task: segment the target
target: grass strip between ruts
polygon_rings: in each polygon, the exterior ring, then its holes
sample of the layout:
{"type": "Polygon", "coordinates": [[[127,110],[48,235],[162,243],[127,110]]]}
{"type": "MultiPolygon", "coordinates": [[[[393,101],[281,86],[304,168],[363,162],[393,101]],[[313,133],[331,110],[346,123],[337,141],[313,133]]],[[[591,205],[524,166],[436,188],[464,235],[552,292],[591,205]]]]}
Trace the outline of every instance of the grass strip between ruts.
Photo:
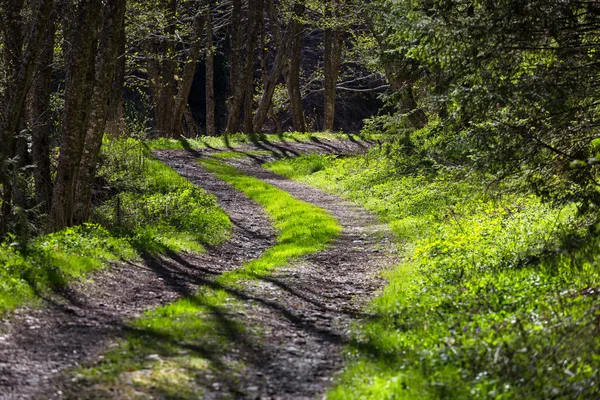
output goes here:
{"type": "Polygon", "coordinates": [[[319,251],[325,248],[330,240],[337,236],[341,228],[335,219],[324,210],[318,207],[298,200],[289,194],[258,179],[243,174],[234,168],[221,162],[212,160],[205,160],[201,163],[220,179],[225,181],[257,202],[263,207],[272,220],[278,232],[277,244],[259,258],[246,264],[243,268],[223,274],[216,281],[225,284],[231,284],[240,279],[256,278],[265,275],[275,267],[283,265],[291,259],[319,251]]]}
{"type": "Polygon", "coordinates": [[[278,232],[277,243],[259,258],[245,264],[237,270],[223,274],[194,295],[148,312],[144,316],[130,324],[126,338],[120,345],[106,354],[102,362],[94,367],[76,371],[75,379],[80,381],[77,390],[77,397],[95,397],[109,396],[123,398],[146,398],[150,395],[159,398],[198,398],[203,396],[204,388],[226,385],[217,390],[239,393],[236,376],[243,366],[227,357],[226,352],[235,342],[238,346],[253,347],[261,343],[246,343],[257,335],[243,335],[250,328],[256,331],[258,327],[247,327],[239,321],[239,315],[244,313],[239,290],[241,281],[260,278],[295,258],[322,250],[339,234],[341,228],[337,221],[324,210],[316,206],[298,200],[289,194],[258,179],[245,175],[236,169],[216,160],[201,160],[202,165],[264,207],[278,232]]]}

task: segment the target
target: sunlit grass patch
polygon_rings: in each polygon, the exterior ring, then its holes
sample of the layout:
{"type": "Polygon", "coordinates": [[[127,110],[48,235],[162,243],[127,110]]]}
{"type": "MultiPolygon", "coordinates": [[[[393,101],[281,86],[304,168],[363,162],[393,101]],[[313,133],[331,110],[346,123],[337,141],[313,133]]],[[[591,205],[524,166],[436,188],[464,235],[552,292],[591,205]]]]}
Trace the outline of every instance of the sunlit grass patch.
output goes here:
{"type": "Polygon", "coordinates": [[[168,251],[201,251],[203,244],[213,245],[223,241],[230,232],[231,224],[224,212],[218,207],[214,196],[209,195],[178,174],[172,169],[154,158],[147,147],[139,141],[131,139],[123,140],[108,140],[104,142],[103,153],[105,160],[99,175],[118,193],[105,201],[94,210],[94,219],[115,233],[129,238],[139,251],[154,253],[168,251]]]}
{"type": "Polygon", "coordinates": [[[337,156],[331,155],[307,154],[299,157],[289,158],[285,159],[285,162],[274,162],[267,164],[267,168],[279,174],[291,179],[298,179],[322,170],[332,165],[337,156]]]}
{"type": "Polygon", "coordinates": [[[353,342],[347,348],[348,366],[327,397],[333,399],[545,398],[596,398],[599,394],[597,383],[600,373],[600,346],[597,323],[600,280],[600,244],[597,239],[585,235],[585,225],[577,218],[574,206],[560,210],[542,202],[530,195],[514,193],[496,199],[488,196],[481,180],[457,171],[434,171],[423,167],[412,168],[401,157],[394,159],[375,150],[365,157],[318,161],[315,156],[273,162],[267,166],[276,172],[347,197],[375,212],[390,225],[403,249],[403,260],[387,277],[389,281],[382,295],[372,302],[369,310],[377,316],[355,327],[353,342]],[[316,172],[300,166],[329,164],[316,172]]]}
{"type": "Polygon", "coordinates": [[[241,278],[254,278],[264,275],[274,268],[283,265],[293,258],[324,249],[331,240],[336,237],[341,229],[337,221],[324,210],[313,205],[298,200],[289,194],[257,179],[243,174],[231,166],[212,160],[203,160],[202,164],[221,178],[260,204],[271,218],[278,232],[277,243],[274,247],[270,249],[260,258],[247,264],[242,268],[232,272],[224,274],[219,278],[218,282],[231,282],[241,278]]]}
{"type": "Polygon", "coordinates": [[[77,369],[73,374],[79,382],[73,390],[85,398],[130,398],[144,398],[148,397],[190,399],[202,398],[204,391],[216,381],[226,383],[230,389],[236,390],[237,378],[244,366],[236,362],[230,362],[222,357],[233,343],[242,341],[247,331],[243,324],[236,318],[241,303],[225,290],[207,287],[197,294],[145,313],[144,317],[135,320],[128,326],[126,337],[94,367],[77,369]]]}
{"type": "Polygon", "coordinates": [[[137,259],[137,253],[127,240],[114,236],[101,226],[90,224],[69,228],[62,231],[42,236],[24,244],[8,242],[0,245],[0,314],[7,312],[26,303],[34,304],[38,299],[39,294],[64,286],[69,280],[83,277],[90,272],[107,266],[109,262],[121,259],[137,259]]]}

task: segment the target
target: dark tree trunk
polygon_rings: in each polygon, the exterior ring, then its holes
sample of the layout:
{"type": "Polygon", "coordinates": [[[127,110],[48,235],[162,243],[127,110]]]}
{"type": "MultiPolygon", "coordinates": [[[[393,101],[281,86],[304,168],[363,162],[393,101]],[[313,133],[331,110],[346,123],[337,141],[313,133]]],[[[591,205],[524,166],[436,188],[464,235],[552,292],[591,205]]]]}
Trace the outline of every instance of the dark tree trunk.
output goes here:
{"type": "Polygon", "coordinates": [[[248,41],[246,49],[246,55],[243,67],[242,78],[242,86],[244,89],[244,123],[245,133],[251,134],[254,133],[253,124],[253,105],[254,83],[255,59],[255,51],[258,45],[260,28],[263,18],[263,10],[264,0],[249,0],[248,5],[249,9],[248,16],[248,41]]]}
{"type": "MultiPolygon", "coordinates": [[[[409,64],[408,60],[402,59],[398,60],[388,60],[384,62],[385,68],[385,74],[392,90],[396,92],[402,93],[400,104],[401,112],[405,113],[410,123],[416,129],[420,129],[424,127],[428,124],[428,118],[424,111],[419,107],[415,99],[412,89],[413,82],[416,80],[414,67],[409,64]]],[[[373,22],[367,19],[367,23],[373,36],[378,42],[381,52],[384,53],[388,50],[388,45],[385,40],[383,35],[378,32],[375,28],[373,22]]]]}
{"type": "Polygon", "coordinates": [[[404,66],[396,66],[396,69],[393,64],[389,63],[386,66],[386,76],[392,89],[397,92],[401,93],[400,108],[400,112],[404,113],[413,127],[416,129],[423,129],[428,123],[428,118],[424,111],[420,108],[419,108],[414,96],[412,89],[412,84],[408,78],[410,75],[404,66]]]}
{"type": "Polygon", "coordinates": [[[54,50],[56,25],[53,17],[48,27],[37,65],[36,77],[29,95],[28,122],[32,137],[32,158],[34,167],[33,172],[35,187],[35,201],[39,206],[42,214],[48,214],[50,210],[52,189],[50,155],[50,144],[49,140],[50,132],[50,105],[54,50]]]}
{"type": "Polygon", "coordinates": [[[232,0],[232,9],[230,27],[230,79],[229,77],[230,92],[228,108],[228,116],[226,130],[227,133],[234,133],[238,131],[241,115],[244,91],[242,84],[241,74],[242,70],[242,37],[243,33],[242,26],[242,0],[232,0]]]}
{"type": "MultiPolygon", "coordinates": [[[[14,143],[15,165],[16,168],[13,181],[13,196],[12,201],[15,207],[17,207],[23,210],[28,208],[27,195],[27,177],[25,173],[25,167],[30,164],[30,159],[28,149],[28,137],[23,134],[27,131],[26,118],[25,119],[26,113],[23,111],[18,130],[20,134],[15,138],[14,143]]],[[[27,235],[28,231],[25,226],[25,224],[18,224],[17,231],[14,232],[20,237],[24,239],[27,235]]]]}
{"type": "Polygon", "coordinates": [[[102,0],[82,0],[77,7],[75,21],[65,21],[69,28],[67,36],[70,45],[67,50],[68,57],[66,61],[65,95],[59,157],[56,178],[54,183],[52,203],[50,218],[53,230],[59,230],[73,224],[75,208],[75,192],[88,124],[90,105],[89,99],[92,93],[94,78],[94,64],[98,31],[98,24],[102,14],[102,0]]]}
{"type": "Polygon", "coordinates": [[[299,2],[294,5],[294,14],[291,27],[290,49],[289,72],[287,82],[288,91],[292,114],[293,125],[295,130],[301,132],[306,132],[306,125],[302,100],[302,96],[300,86],[301,56],[303,41],[303,27],[301,20],[305,11],[305,6],[299,2]]]}
{"type": "Polygon", "coordinates": [[[85,141],[76,184],[75,207],[73,220],[74,224],[81,224],[89,219],[92,189],[97,163],[105,128],[108,108],[119,47],[119,39],[124,21],[126,0],[107,0],[105,7],[103,25],[101,30],[100,39],[95,65],[95,77],[91,108],[85,141]]]}
{"type": "Polygon", "coordinates": [[[273,108],[271,108],[269,112],[269,116],[275,125],[277,135],[283,133],[282,125],[281,122],[278,117],[273,110],[273,108]]]}
{"type": "Polygon", "coordinates": [[[179,83],[177,87],[177,94],[175,98],[172,111],[173,119],[173,136],[176,137],[182,136],[182,123],[183,115],[188,104],[188,99],[196,70],[197,64],[201,49],[201,39],[204,29],[204,17],[201,15],[197,15],[194,20],[194,28],[192,42],[190,45],[179,83]]]}
{"type": "Polygon", "coordinates": [[[250,134],[255,133],[253,122],[253,98],[254,92],[253,77],[245,79],[244,104],[244,110],[243,114],[244,120],[244,124],[243,133],[250,134]]]}
{"type": "Polygon", "coordinates": [[[414,98],[412,87],[408,86],[405,90],[402,97],[401,104],[402,108],[401,112],[405,112],[407,115],[407,117],[415,129],[421,129],[428,125],[428,118],[424,111],[420,108],[414,98]]]}
{"type": "Polygon", "coordinates": [[[194,27],[191,39],[191,43],[183,62],[183,68],[181,68],[180,63],[172,59],[172,54],[176,53],[175,33],[177,7],[176,1],[170,1],[169,10],[171,21],[163,37],[154,40],[150,50],[154,57],[147,65],[151,83],[150,88],[152,95],[155,120],[155,128],[159,136],[180,137],[183,133],[183,116],[187,103],[201,48],[200,39],[203,33],[204,17],[198,14],[194,19],[194,27]]]}
{"type": "Polygon", "coordinates": [[[183,135],[188,138],[191,138],[199,136],[197,125],[193,117],[193,114],[190,105],[187,103],[182,117],[183,135]]]}
{"type": "Polygon", "coordinates": [[[211,13],[212,11],[210,6],[207,11],[206,20],[206,43],[207,49],[205,65],[206,67],[206,84],[205,88],[206,94],[206,119],[205,134],[208,136],[215,136],[216,133],[215,128],[215,94],[214,71],[214,51],[212,17],[211,13]]]}
{"type": "Polygon", "coordinates": [[[327,131],[333,131],[334,127],[335,117],[336,87],[341,61],[343,45],[343,36],[341,32],[328,29],[325,31],[324,56],[324,118],[323,129],[327,131]]]}
{"type": "Polygon", "coordinates": [[[272,106],[272,100],[277,84],[277,82],[282,73],[286,63],[288,38],[283,38],[279,29],[276,12],[275,12],[272,1],[269,3],[269,17],[277,47],[277,53],[273,65],[269,74],[264,80],[263,91],[259,105],[253,120],[254,131],[261,131],[268,117],[269,111],[272,106]]]}
{"type": "Polygon", "coordinates": [[[0,212],[0,236],[4,236],[7,232],[9,219],[12,212],[12,183],[10,177],[12,173],[11,168],[7,163],[8,159],[14,156],[15,147],[14,138],[23,114],[24,104],[30,86],[33,80],[39,50],[44,37],[54,4],[54,0],[40,0],[33,4],[34,14],[31,24],[25,33],[20,16],[21,9],[23,5],[23,1],[10,1],[5,4],[0,15],[2,29],[6,47],[5,52],[9,57],[5,66],[5,74],[7,78],[6,92],[1,100],[0,141],[2,145],[0,151],[0,183],[2,187],[2,194],[0,212]],[[22,38],[25,34],[26,38],[24,47],[22,38]]]}
{"type": "Polygon", "coordinates": [[[149,87],[152,99],[154,119],[154,128],[157,135],[163,137],[165,136],[170,137],[174,136],[173,128],[175,124],[173,116],[174,100],[177,93],[176,88],[177,83],[175,79],[178,71],[178,63],[172,58],[175,51],[175,35],[177,4],[176,0],[170,0],[166,2],[159,3],[164,6],[169,22],[164,30],[160,34],[153,37],[149,44],[150,59],[147,64],[150,84],[149,87]]]}
{"type": "Polygon", "coordinates": [[[125,24],[122,24],[119,36],[118,55],[113,80],[111,96],[107,113],[107,121],[106,132],[116,136],[121,134],[124,129],[124,95],[126,64],[126,39],[125,24]]]}

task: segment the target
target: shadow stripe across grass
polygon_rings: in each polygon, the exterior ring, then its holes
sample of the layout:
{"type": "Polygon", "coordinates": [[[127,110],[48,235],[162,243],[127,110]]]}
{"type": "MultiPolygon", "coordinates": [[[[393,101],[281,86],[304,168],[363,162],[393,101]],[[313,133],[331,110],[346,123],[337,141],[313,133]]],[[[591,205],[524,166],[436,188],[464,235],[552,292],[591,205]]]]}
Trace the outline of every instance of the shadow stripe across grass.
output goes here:
{"type": "Polygon", "coordinates": [[[341,228],[337,221],[324,210],[316,206],[297,200],[289,194],[258,179],[245,175],[236,169],[213,159],[200,162],[220,179],[225,181],[257,202],[266,210],[278,232],[277,243],[259,258],[246,263],[237,270],[223,274],[194,295],[148,312],[129,326],[127,336],[123,343],[106,355],[102,363],[94,367],[76,371],[78,381],[77,397],[100,398],[107,396],[122,398],[163,398],[194,399],[203,397],[205,387],[214,387],[213,378],[234,396],[241,394],[236,377],[243,366],[227,358],[227,351],[234,343],[244,348],[255,348],[256,344],[248,342],[258,334],[245,335],[246,330],[258,327],[247,327],[240,323],[237,313],[242,312],[244,295],[240,288],[242,281],[256,279],[267,275],[276,268],[283,266],[295,258],[322,250],[339,234],[341,228]]]}

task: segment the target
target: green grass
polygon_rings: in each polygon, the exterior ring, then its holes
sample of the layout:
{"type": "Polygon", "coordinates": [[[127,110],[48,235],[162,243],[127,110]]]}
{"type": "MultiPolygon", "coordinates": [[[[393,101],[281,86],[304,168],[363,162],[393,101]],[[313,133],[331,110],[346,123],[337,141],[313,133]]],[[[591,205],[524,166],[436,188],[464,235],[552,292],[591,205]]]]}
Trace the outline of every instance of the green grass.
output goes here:
{"type": "Polygon", "coordinates": [[[67,229],[56,233],[40,236],[27,243],[21,243],[11,239],[0,245],[0,315],[26,304],[34,304],[39,301],[40,295],[62,287],[73,279],[80,279],[93,270],[107,267],[109,263],[120,259],[131,260],[137,259],[141,253],[155,254],[167,251],[203,251],[203,245],[220,243],[229,235],[231,224],[226,214],[217,206],[215,198],[193,185],[167,166],[154,159],[148,148],[138,141],[131,139],[110,139],[106,137],[103,144],[101,168],[99,173],[102,184],[110,189],[105,200],[94,208],[91,224],[67,229]]]}
{"type": "Polygon", "coordinates": [[[257,278],[265,275],[278,266],[285,265],[289,260],[324,249],[332,238],[336,237],[341,228],[335,219],[324,210],[313,205],[298,200],[289,194],[257,179],[243,174],[232,167],[214,160],[204,160],[202,164],[222,179],[260,204],[271,218],[278,232],[277,245],[270,249],[260,258],[235,271],[221,275],[217,281],[222,282],[234,282],[240,279],[249,278],[257,278]]]}
{"type": "Polygon", "coordinates": [[[420,169],[420,173],[407,173],[406,160],[393,160],[374,149],[367,157],[336,159],[311,156],[273,162],[268,167],[276,172],[345,196],[377,213],[396,233],[403,252],[400,264],[387,275],[389,282],[384,291],[369,307],[375,317],[355,328],[353,343],[347,347],[348,366],[328,395],[330,399],[593,398],[599,397],[600,341],[597,320],[600,310],[597,298],[600,286],[600,241],[585,236],[585,224],[576,217],[574,208],[556,209],[529,195],[506,194],[501,198],[491,198],[479,180],[460,171],[449,172],[420,169]]]}
{"type": "Polygon", "coordinates": [[[10,311],[25,304],[33,304],[37,302],[40,294],[64,286],[67,281],[83,277],[93,270],[105,267],[109,262],[121,259],[136,259],[137,253],[125,239],[113,236],[105,229],[97,225],[89,224],[79,227],[69,228],[59,232],[39,237],[26,245],[8,242],[0,244],[0,315],[10,311]]]}
{"type": "Polygon", "coordinates": [[[234,271],[222,274],[196,294],[149,312],[131,324],[127,338],[116,348],[107,354],[103,361],[95,367],[76,371],[75,378],[80,380],[81,389],[77,389],[77,395],[87,397],[147,398],[151,396],[162,398],[194,399],[203,397],[204,388],[212,386],[216,380],[225,386],[223,393],[231,392],[234,399],[236,391],[241,389],[237,378],[245,366],[231,362],[225,354],[235,345],[248,351],[255,351],[260,345],[260,333],[257,327],[249,327],[240,322],[246,305],[237,294],[243,281],[261,278],[295,258],[324,249],[338,234],[341,228],[334,218],[318,207],[297,200],[288,194],[255,178],[247,176],[215,159],[201,162],[221,179],[231,184],[264,207],[278,232],[276,244],[257,259],[249,262],[234,271]]]}
{"type": "Polygon", "coordinates": [[[149,140],[148,144],[151,149],[169,149],[178,150],[189,149],[216,148],[220,149],[238,145],[249,144],[255,142],[269,142],[273,143],[289,141],[296,141],[300,142],[317,141],[321,139],[341,140],[358,138],[359,139],[375,139],[379,135],[357,135],[341,133],[312,133],[287,132],[279,134],[257,134],[253,136],[245,134],[231,134],[216,137],[206,136],[195,138],[179,138],[175,139],[169,138],[161,138],[149,140]]]}
{"type": "Polygon", "coordinates": [[[148,148],[141,142],[133,139],[119,140],[106,140],[104,144],[104,160],[100,175],[101,179],[118,193],[95,208],[93,219],[117,234],[127,237],[138,250],[145,253],[155,253],[167,251],[203,251],[203,244],[213,245],[223,241],[228,235],[232,225],[227,216],[217,205],[215,197],[207,194],[167,166],[153,158],[148,148]]]}

